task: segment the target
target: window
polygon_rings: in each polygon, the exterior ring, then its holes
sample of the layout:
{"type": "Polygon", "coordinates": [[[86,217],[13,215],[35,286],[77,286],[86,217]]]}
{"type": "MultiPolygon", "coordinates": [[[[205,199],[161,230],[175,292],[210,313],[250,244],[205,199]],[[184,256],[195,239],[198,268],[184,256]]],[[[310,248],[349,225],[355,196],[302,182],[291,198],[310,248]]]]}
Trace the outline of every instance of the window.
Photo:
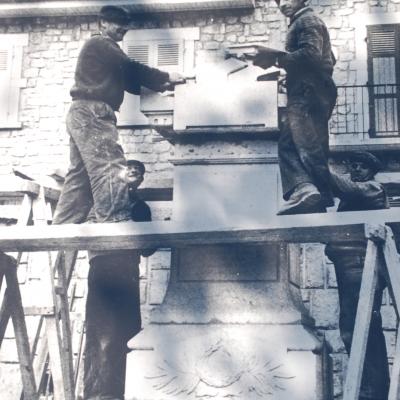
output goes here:
{"type": "Polygon", "coordinates": [[[28,43],[28,35],[24,34],[5,34],[0,36],[0,129],[17,128],[21,126],[18,119],[19,101],[20,89],[26,85],[25,80],[21,79],[23,49],[28,43]]]}
{"type": "MultiPolygon", "coordinates": [[[[195,40],[199,40],[199,28],[175,28],[173,29],[161,29],[131,30],[125,35],[122,47],[129,57],[152,67],[155,67],[168,72],[173,71],[190,74],[194,66],[194,44],[195,40]]],[[[145,126],[149,124],[148,120],[144,114],[140,112],[140,96],[136,96],[125,92],[124,102],[121,107],[117,125],[124,126],[145,126]]],[[[162,111],[172,110],[173,106],[172,98],[166,98],[159,102],[162,111]]],[[[145,91],[157,101],[159,96],[146,89],[141,90],[145,91]]]]}
{"type": "Polygon", "coordinates": [[[370,135],[374,137],[391,136],[399,136],[399,129],[400,93],[399,88],[400,78],[400,25],[396,24],[390,25],[375,25],[369,26],[367,30],[368,56],[368,87],[370,103],[370,135]]]}

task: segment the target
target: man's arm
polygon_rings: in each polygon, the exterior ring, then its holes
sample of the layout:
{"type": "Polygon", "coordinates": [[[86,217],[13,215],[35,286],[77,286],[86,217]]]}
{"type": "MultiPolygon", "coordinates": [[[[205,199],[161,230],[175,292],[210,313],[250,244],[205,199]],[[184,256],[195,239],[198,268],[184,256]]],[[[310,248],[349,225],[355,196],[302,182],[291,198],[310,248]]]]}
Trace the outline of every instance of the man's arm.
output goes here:
{"type": "Polygon", "coordinates": [[[385,189],[379,182],[372,180],[364,182],[354,182],[348,177],[339,175],[331,171],[331,182],[333,191],[336,197],[342,200],[351,200],[358,199],[366,202],[371,205],[371,208],[387,208],[385,189]]]}
{"type": "Polygon", "coordinates": [[[298,37],[297,46],[298,44],[298,49],[287,54],[282,55],[278,57],[278,62],[280,66],[287,70],[294,69],[300,66],[308,65],[313,66],[318,65],[322,63],[323,49],[324,26],[314,17],[303,18],[297,30],[298,37]]]}
{"type": "Polygon", "coordinates": [[[123,63],[123,71],[125,82],[125,90],[134,94],[140,94],[140,87],[143,86],[155,91],[159,91],[160,92],[166,90],[167,85],[170,81],[170,75],[166,72],[145,65],[130,59],[129,59],[123,63]]]}
{"type": "Polygon", "coordinates": [[[99,60],[108,64],[114,70],[120,70],[124,77],[125,85],[125,90],[134,94],[140,94],[140,86],[144,86],[154,90],[160,91],[165,90],[164,85],[170,82],[170,75],[166,72],[153,68],[129,58],[122,50],[117,43],[114,42],[110,39],[99,36],[97,39],[97,49],[99,60]]]}

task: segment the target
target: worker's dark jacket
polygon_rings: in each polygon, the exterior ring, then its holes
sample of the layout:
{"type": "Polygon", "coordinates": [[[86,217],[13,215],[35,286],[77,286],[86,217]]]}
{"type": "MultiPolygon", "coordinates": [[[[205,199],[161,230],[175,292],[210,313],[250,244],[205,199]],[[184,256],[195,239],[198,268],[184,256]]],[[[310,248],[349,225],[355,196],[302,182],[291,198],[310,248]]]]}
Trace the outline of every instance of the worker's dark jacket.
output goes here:
{"type": "Polygon", "coordinates": [[[286,49],[288,53],[281,61],[282,67],[287,71],[287,82],[288,100],[289,104],[293,99],[293,96],[303,96],[306,88],[311,85],[313,93],[324,98],[328,99],[323,102],[329,101],[329,108],[334,106],[336,95],[336,88],[332,78],[333,68],[336,61],[331,49],[329,33],[325,24],[314,12],[311,8],[305,7],[296,13],[291,20],[286,40],[286,49]]]}
{"type": "Polygon", "coordinates": [[[84,45],[79,55],[75,73],[75,84],[71,90],[72,99],[96,100],[105,102],[112,107],[114,111],[118,111],[123,100],[125,91],[135,94],[140,94],[140,86],[143,86],[160,91],[160,86],[169,80],[169,74],[147,66],[130,59],[121,49],[118,44],[108,37],[98,34],[91,37],[84,45]]]}

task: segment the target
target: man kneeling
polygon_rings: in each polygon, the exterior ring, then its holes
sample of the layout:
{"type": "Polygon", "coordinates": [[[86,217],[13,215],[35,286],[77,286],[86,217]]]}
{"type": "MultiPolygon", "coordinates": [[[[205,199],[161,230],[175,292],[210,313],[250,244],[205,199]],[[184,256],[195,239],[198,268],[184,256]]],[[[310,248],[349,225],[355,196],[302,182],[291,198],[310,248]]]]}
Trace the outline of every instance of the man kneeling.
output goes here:
{"type": "MultiPolygon", "coordinates": [[[[86,335],[84,381],[84,400],[120,400],[124,399],[127,342],[141,330],[139,270],[140,256],[149,256],[156,251],[148,248],[147,250],[120,250],[97,252],[89,252],[90,266],[88,281],[88,293],[86,307],[86,335]]],[[[143,182],[145,170],[144,164],[136,160],[127,160],[127,177],[129,188],[131,219],[137,222],[151,221],[151,211],[147,204],[138,197],[136,189],[143,182]]]]}
{"type": "MultiPolygon", "coordinates": [[[[340,333],[347,352],[350,353],[357,310],[366,250],[366,240],[356,241],[349,241],[329,243],[326,247],[325,252],[328,257],[334,264],[338,287],[340,307],[340,318],[339,323],[340,333]]],[[[340,199],[338,212],[372,210],[388,208],[388,202],[384,187],[373,178],[380,168],[380,162],[376,157],[367,152],[355,152],[350,155],[350,179],[332,173],[332,182],[335,195],[340,199]]],[[[386,345],[382,327],[382,321],[380,310],[382,299],[382,293],[385,286],[384,279],[379,276],[377,289],[375,295],[366,352],[359,400],[387,400],[389,384],[389,374],[386,345]]]]}

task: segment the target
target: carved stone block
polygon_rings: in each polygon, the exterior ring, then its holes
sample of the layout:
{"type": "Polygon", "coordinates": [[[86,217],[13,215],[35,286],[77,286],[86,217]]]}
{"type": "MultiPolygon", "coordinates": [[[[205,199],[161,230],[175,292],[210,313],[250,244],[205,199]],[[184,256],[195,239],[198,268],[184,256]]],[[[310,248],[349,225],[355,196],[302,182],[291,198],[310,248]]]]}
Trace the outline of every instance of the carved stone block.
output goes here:
{"type": "Polygon", "coordinates": [[[151,331],[145,334],[150,346],[146,348],[138,336],[137,341],[143,348],[138,347],[128,355],[128,371],[126,393],[126,399],[149,400],[172,400],[219,399],[256,400],[260,399],[283,400],[303,400],[322,399],[321,389],[319,385],[319,380],[322,367],[319,344],[313,337],[299,326],[278,326],[264,325],[254,326],[238,325],[223,326],[214,324],[209,326],[152,326],[151,331]]]}

